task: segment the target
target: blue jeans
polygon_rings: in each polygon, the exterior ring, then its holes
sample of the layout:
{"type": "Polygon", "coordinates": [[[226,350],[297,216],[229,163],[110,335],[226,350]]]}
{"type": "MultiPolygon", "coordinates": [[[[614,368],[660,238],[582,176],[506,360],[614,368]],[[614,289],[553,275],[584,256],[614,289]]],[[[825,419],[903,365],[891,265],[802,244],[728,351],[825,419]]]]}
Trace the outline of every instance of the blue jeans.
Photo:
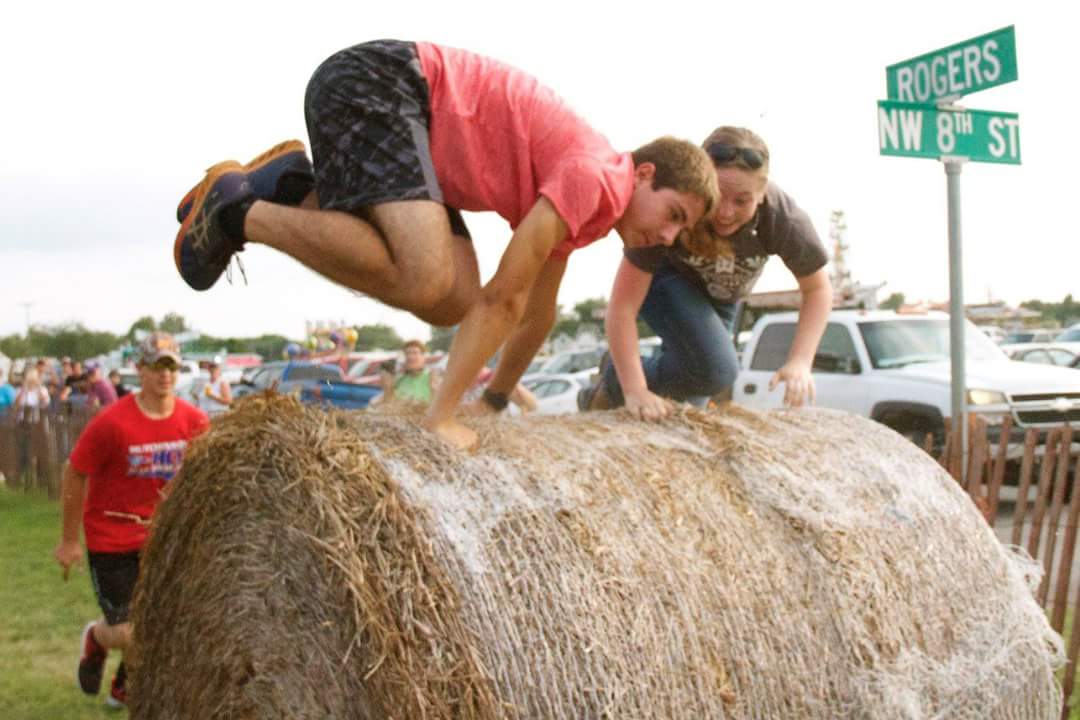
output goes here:
{"type": "MultiPolygon", "coordinates": [[[[639,315],[662,340],[660,350],[642,362],[648,389],[658,395],[703,406],[711,396],[733,386],[738,370],[738,362],[731,333],[739,303],[722,303],[712,300],[706,293],[673,269],[664,268],[654,275],[639,315]]],[[[619,407],[625,402],[613,363],[609,363],[601,380],[612,407],[619,407]]]]}

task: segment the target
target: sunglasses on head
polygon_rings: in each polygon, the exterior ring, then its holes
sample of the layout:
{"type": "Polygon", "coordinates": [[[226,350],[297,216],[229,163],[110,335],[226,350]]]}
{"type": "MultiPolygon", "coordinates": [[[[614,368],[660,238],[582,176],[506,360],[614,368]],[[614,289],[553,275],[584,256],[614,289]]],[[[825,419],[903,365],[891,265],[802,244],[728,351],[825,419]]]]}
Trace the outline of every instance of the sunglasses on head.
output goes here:
{"type": "Polygon", "coordinates": [[[156,371],[164,370],[171,371],[176,371],[179,369],[179,365],[173,360],[169,358],[162,358],[146,366],[151,370],[156,371]]]}
{"type": "Polygon", "coordinates": [[[723,143],[715,143],[707,147],[706,151],[715,164],[729,164],[740,161],[748,168],[754,170],[761,168],[765,163],[766,155],[756,149],[734,146],[723,143]]]}

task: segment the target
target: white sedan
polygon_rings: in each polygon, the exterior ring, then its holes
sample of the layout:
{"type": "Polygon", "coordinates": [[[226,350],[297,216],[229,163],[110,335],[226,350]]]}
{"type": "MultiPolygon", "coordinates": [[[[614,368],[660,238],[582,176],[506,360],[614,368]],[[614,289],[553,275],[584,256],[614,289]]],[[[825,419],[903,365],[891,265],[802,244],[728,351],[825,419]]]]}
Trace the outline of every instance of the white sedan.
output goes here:
{"type": "Polygon", "coordinates": [[[588,386],[588,379],[571,374],[536,374],[522,380],[522,384],[534,394],[537,400],[538,406],[535,412],[538,414],[549,415],[565,414],[578,412],[577,399],[578,392],[583,388],[588,386]]]}

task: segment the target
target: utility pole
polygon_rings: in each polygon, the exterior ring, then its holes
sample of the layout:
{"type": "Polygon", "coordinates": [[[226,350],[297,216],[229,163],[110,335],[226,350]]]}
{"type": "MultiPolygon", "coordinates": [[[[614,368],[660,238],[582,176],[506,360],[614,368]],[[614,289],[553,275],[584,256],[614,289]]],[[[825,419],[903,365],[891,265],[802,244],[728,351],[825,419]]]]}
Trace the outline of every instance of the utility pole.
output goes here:
{"type": "Polygon", "coordinates": [[[35,303],[31,301],[26,302],[18,303],[24,309],[26,324],[26,336],[29,340],[31,326],[30,321],[30,309],[35,303]]]}

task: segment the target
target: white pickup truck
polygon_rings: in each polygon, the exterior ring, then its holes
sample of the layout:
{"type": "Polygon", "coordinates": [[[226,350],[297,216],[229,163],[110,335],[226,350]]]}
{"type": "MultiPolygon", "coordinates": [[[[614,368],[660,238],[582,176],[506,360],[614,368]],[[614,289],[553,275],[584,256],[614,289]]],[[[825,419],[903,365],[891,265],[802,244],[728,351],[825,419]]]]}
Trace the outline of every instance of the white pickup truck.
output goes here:
{"type": "MultiPolygon", "coordinates": [[[[944,419],[951,414],[951,386],[949,316],[941,312],[914,315],[883,311],[838,310],[832,312],[813,366],[817,405],[849,411],[876,420],[921,443],[928,432],[933,432],[938,443],[944,440],[944,419]]],[[[1014,431],[1010,440],[1020,441],[1026,428],[1045,428],[1080,422],[1080,370],[1013,361],[970,322],[966,322],[965,350],[969,411],[977,412],[989,422],[993,439],[997,439],[1004,417],[1012,415],[1014,431]]],[[[768,392],[769,379],[787,358],[797,322],[796,313],[779,313],[760,317],[742,354],[742,365],[733,390],[734,402],[761,409],[782,407],[783,386],[768,392]]]]}

